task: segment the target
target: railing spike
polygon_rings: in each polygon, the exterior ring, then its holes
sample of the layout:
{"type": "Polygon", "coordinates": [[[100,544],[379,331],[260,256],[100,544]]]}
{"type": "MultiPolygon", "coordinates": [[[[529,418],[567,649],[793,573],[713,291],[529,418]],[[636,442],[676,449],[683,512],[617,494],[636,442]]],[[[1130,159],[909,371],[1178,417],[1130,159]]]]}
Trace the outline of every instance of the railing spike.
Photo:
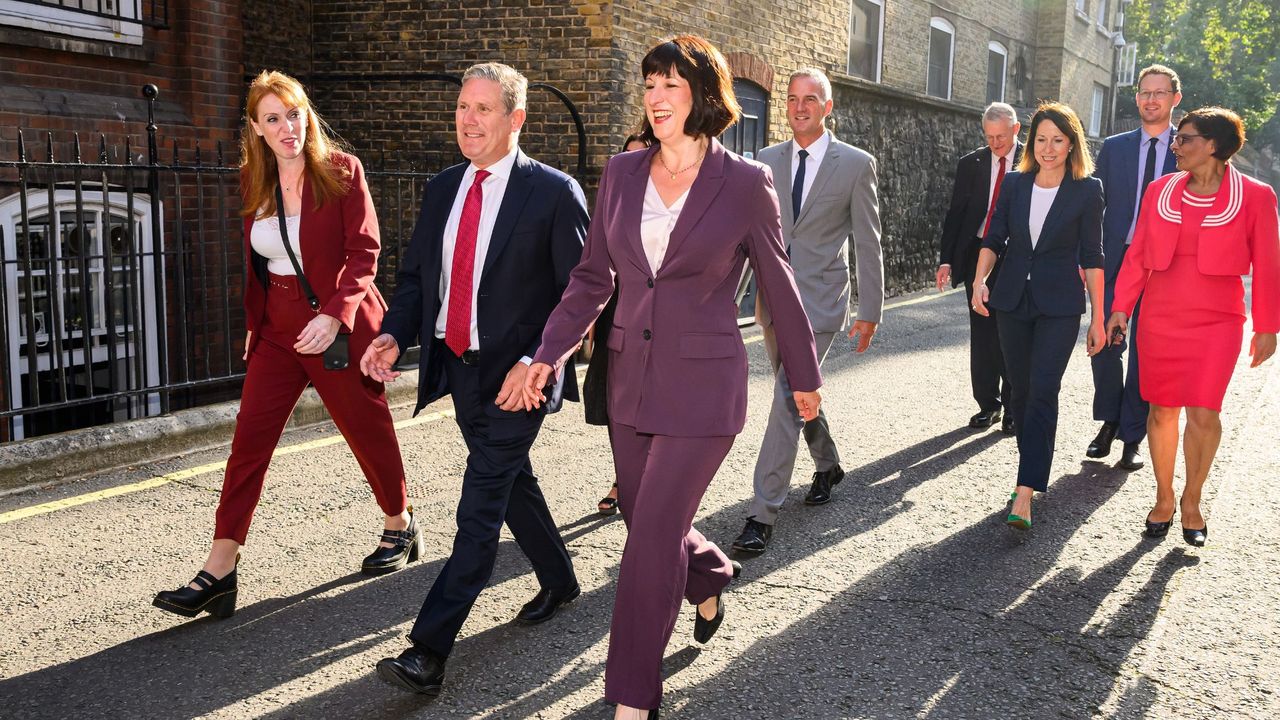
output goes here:
{"type": "Polygon", "coordinates": [[[19,162],[26,162],[26,154],[25,143],[23,135],[23,128],[18,128],[17,143],[18,158],[19,162]]]}
{"type": "Polygon", "coordinates": [[[99,160],[99,164],[108,164],[108,154],[107,145],[105,141],[105,134],[100,133],[99,160]]]}
{"type": "Polygon", "coordinates": [[[76,165],[81,163],[81,149],[79,133],[75,132],[73,135],[73,161],[76,165]]]}

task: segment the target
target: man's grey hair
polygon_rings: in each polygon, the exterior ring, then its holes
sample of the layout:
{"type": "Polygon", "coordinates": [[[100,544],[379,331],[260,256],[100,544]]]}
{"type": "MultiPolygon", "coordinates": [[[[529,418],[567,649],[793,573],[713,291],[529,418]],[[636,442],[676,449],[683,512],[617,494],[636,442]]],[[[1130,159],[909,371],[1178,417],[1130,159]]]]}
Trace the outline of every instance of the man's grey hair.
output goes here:
{"type": "Polygon", "coordinates": [[[1016,111],[1011,105],[1001,102],[993,102],[985,108],[982,118],[983,123],[993,122],[1001,120],[1007,120],[1011,125],[1019,122],[1016,111]]]}
{"type": "Polygon", "coordinates": [[[820,101],[824,103],[832,99],[832,86],[828,77],[824,71],[818,68],[812,67],[803,67],[794,71],[790,76],[788,82],[788,87],[797,77],[806,77],[812,79],[819,85],[821,94],[820,101]]]}
{"type": "Polygon", "coordinates": [[[464,72],[462,80],[464,84],[468,79],[479,78],[489,80],[499,84],[501,88],[503,101],[507,115],[517,109],[526,109],[528,82],[527,78],[510,66],[495,61],[473,65],[464,72]]]}

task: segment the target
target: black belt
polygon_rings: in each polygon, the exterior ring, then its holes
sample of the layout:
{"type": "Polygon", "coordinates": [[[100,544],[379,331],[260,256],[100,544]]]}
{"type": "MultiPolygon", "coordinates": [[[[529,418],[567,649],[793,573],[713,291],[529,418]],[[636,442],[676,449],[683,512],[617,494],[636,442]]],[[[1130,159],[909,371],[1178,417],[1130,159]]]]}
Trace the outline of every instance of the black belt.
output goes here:
{"type": "Polygon", "coordinates": [[[478,366],[479,362],[479,350],[467,350],[457,357],[463,364],[469,366],[478,366]]]}

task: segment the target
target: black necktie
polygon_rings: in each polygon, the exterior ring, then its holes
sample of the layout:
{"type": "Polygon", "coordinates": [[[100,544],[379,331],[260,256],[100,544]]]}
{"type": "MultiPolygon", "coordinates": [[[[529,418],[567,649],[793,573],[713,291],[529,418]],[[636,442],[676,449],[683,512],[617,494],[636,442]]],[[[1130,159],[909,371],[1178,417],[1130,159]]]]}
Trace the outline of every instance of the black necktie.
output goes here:
{"type": "Polygon", "coordinates": [[[803,193],[806,171],[806,160],[809,154],[806,150],[801,149],[798,154],[799,158],[799,164],[793,182],[792,194],[793,216],[793,223],[797,221],[802,205],[803,193]]]}
{"type": "Polygon", "coordinates": [[[1145,162],[1145,166],[1142,180],[1139,204],[1139,210],[1141,209],[1142,197],[1144,196],[1148,186],[1155,179],[1156,159],[1156,145],[1158,141],[1158,137],[1152,137],[1149,142],[1145,162]]]}

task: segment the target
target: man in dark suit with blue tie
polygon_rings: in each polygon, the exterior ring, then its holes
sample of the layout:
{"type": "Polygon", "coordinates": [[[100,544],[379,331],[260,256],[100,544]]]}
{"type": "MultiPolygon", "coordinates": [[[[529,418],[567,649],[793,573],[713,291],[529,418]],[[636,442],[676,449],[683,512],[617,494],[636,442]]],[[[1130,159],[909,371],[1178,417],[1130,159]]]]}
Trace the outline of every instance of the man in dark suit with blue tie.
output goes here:
{"type": "MultiPolygon", "coordinates": [[[[989,105],[983,113],[982,128],[987,145],[961,157],[957,165],[952,198],[943,222],[940,246],[940,263],[936,275],[936,285],[941,292],[949,282],[953,288],[963,283],[968,303],[972,305],[973,283],[981,243],[994,211],[1001,183],[1007,172],[1013,172],[1021,157],[1022,147],[1017,138],[1021,128],[1014,107],[998,101],[989,105]]],[[[969,427],[984,430],[999,421],[1004,434],[1012,434],[1014,429],[1013,416],[1007,409],[1010,398],[1010,386],[1005,372],[996,320],[992,317],[979,315],[970,307],[968,314],[970,329],[970,376],[973,396],[980,410],[969,420],[969,427]]],[[[998,262],[990,281],[993,285],[999,272],[998,262]]]]}
{"type": "Polygon", "coordinates": [[[576,376],[570,363],[550,391],[547,405],[537,409],[525,403],[522,391],[529,362],[541,343],[542,330],[580,258],[589,220],[583,194],[575,180],[526,156],[518,149],[518,135],[525,118],[527,80],[510,66],[486,62],[466,70],[455,110],[457,141],[468,162],[444,170],[426,185],[421,214],[397,276],[397,287],[381,331],[360,362],[363,372],[385,383],[399,374],[392,369],[402,349],[421,341],[417,411],[445,394],[452,395],[455,417],[469,451],[457,513],[457,528],[452,553],[430,590],[410,634],[411,648],[376,665],[385,681],[410,691],[435,695],[441,690],[446,660],[472,605],[491,577],[503,522],[532,564],[541,590],[516,616],[517,624],[543,623],[580,593],[570,557],[533,474],[529,452],[548,409],[556,409],[563,399],[577,400],[576,376]]]}
{"type": "MultiPolygon", "coordinates": [[[[1168,149],[1175,130],[1171,123],[1172,110],[1181,100],[1179,76],[1171,69],[1158,64],[1141,70],[1135,98],[1142,123],[1140,128],[1106,138],[1098,155],[1094,176],[1103,181],[1105,197],[1103,236],[1105,259],[1105,310],[1109,318],[1118,273],[1134,231],[1143,193],[1152,180],[1176,170],[1176,159],[1168,149]]],[[[1124,444],[1119,467],[1136,471],[1144,466],[1140,451],[1141,441],[1145,438],[1148,406],[1140,394],[1136,345],[1136,324],[1140,308],[1135,306],[1128,333],[1129,358],[1127,372],[1124,365],[1125,342],[1108,346],[1092,357],[1094,384],[1093,415],[1104,424],[1085,452],[1088,457],[1098,459],[1107,457],[1116,438],[1124,444]]]]}

